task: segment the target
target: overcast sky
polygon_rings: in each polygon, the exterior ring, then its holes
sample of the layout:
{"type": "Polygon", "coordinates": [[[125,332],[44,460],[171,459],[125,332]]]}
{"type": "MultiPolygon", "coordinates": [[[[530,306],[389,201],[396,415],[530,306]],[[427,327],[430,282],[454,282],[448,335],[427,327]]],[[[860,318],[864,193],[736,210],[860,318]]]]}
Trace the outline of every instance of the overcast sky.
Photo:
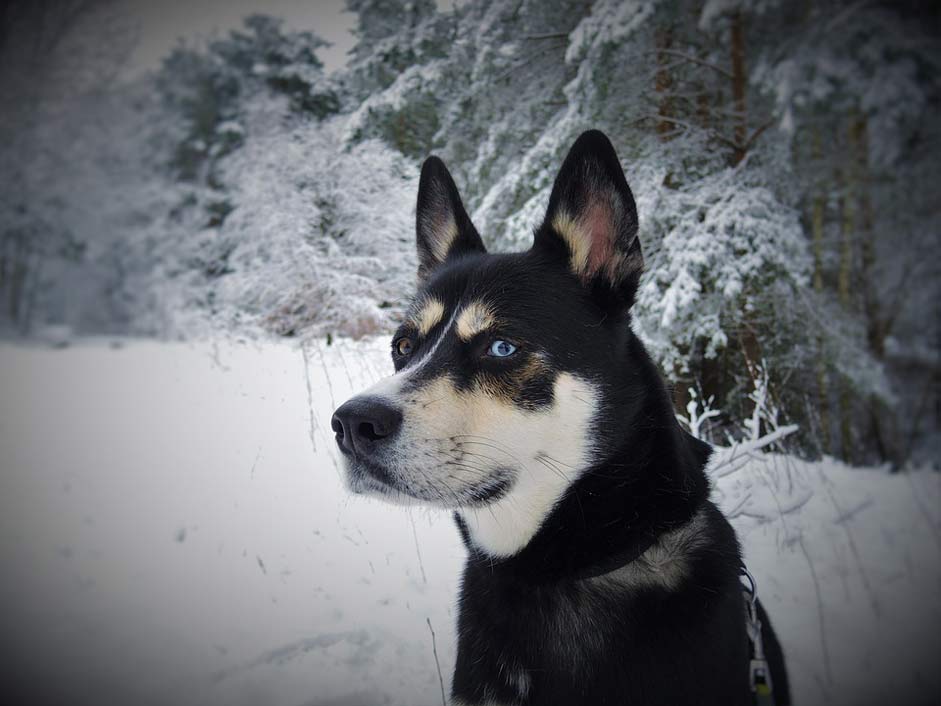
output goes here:
{"type": "Polygon", "coordinates": [[[155,67],[181,37],[190,40],[198,40],[224,33],[239,26],[245,16],[255,13],[263,13],[284,18],[288,27],[297,30],[313,30],[322,38],[332,43],[331,47],[317,50],[328,72],[345,64],[347,51],[353,46],[355,40],[350,31],[356,16],[344,11],[345,0],[186,0],[182,2],[156,2],[152,0],[126,0],[127,11],[138,24],[141,39],[128,68],[133,72],[155,67]]]}

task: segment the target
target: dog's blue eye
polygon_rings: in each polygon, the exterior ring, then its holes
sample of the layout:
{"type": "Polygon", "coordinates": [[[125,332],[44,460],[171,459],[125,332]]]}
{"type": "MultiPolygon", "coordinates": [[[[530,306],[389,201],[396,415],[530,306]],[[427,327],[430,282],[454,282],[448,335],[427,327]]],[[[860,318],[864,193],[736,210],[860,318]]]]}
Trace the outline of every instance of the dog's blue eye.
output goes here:
{"type": "Polygon", "coordinates": [[[495,357],[507,357],[516,352],[517,348],[512,344],[503,340],[496,340],[492,342],[488,351],[488,355],[495,357]]]}

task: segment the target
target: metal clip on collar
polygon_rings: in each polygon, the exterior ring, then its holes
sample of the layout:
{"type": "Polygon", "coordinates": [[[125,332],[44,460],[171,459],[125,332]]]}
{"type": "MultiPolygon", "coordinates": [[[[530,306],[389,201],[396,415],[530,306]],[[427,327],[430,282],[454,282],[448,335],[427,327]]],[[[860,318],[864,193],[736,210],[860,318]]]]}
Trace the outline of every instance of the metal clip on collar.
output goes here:
{"type": "Polygon", "coordinates": [[[755,706],[774,706],[773,691],[770,670],[764,654],[761,632],[761,622],[757,613],[757,586],[754,578],[743,565],[741,569],[741,575],[747,579],[748,585],[743,585],[743,589],[746,595],[746,629],[749,639],[752,644],[752,654],[749,667],[750,688],[755,695],[755,706]]]}

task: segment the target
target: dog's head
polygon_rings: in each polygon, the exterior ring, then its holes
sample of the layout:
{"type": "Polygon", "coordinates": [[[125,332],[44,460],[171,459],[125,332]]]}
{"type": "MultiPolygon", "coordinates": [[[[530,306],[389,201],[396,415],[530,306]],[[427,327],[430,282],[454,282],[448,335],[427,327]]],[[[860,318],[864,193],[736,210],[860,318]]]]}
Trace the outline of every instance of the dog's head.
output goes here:
{"type": "Polygon", "coordinates": [[[632,420],[644,390],[629,362],[637,345],[629,326],[629,313],[643,265],[634,200],[612,145],[602,133],[595,131],[584,133],[571,149],[554,184],[544,221],[536,231],[533,247],[525,253],[488,254],[464,208],[453,180],[441,160],[429,157],[422,168],[417,205],[418,290],[406,318],[391,341],[395,374],[342,405],[331,420],[337,442],[348,463],[348,482],[353,491],[458,510],[478,544],[496,555],[510,555],[526,544],[558,499],[585,468],[603,459],[632,420]]]}

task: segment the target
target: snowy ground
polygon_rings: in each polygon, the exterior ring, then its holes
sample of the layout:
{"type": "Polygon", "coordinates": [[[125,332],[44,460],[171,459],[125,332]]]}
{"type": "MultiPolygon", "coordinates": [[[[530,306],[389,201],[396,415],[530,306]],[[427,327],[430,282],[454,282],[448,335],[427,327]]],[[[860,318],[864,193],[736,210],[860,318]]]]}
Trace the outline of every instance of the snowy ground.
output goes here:
{"type": "MultiPolygon", "coordinates": [[[[454,601],[463,551],[448,517],[347,496],[341,482],[328,419],[337,402],[390,370],[385,341],[308,346],[234,343],[177,344],[88,340],[62,350],[0,344],[0,640],[6,685],[28,690],[31,703],[168,704],[270,704],[274,706],[433,706],[443,701],[435,650],[446,690],[454,655],[454,601]]],[[[884,472],[725,451],[714,471],[717,497],[744,539],[746,558],[787,652],[799,705],[937,704],[941,687],[941,475],[928,471],[891,476],[884,472]]]]}

